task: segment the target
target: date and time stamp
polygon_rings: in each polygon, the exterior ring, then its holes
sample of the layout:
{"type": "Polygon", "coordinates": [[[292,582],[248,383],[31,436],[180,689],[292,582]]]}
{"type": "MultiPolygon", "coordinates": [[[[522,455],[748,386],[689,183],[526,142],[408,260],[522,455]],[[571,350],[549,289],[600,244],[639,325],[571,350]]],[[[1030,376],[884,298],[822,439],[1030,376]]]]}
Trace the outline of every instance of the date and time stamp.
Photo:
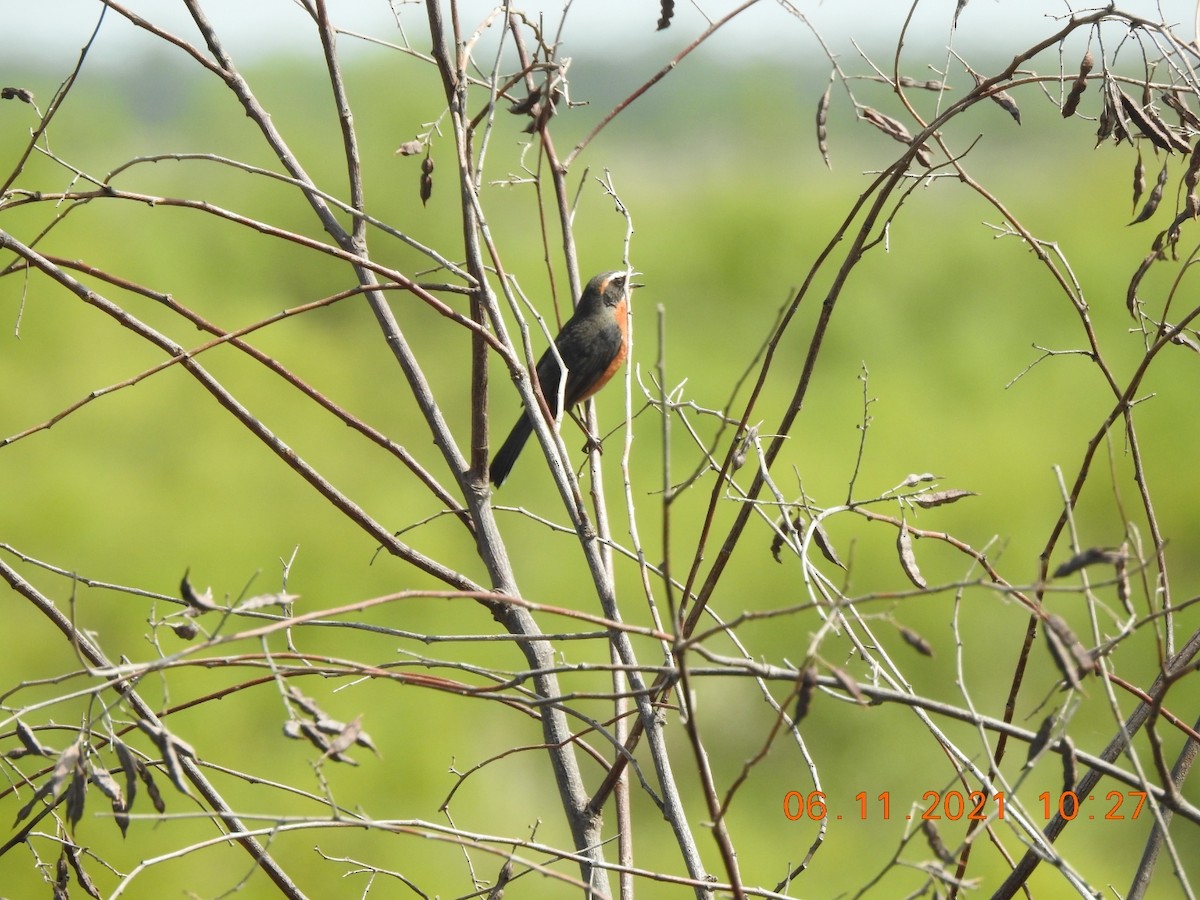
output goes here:
{"type": "MultiPolygon", "coordinates": [[[[1004,791],[990,794],[981,791],[925,791],[920,803],[907,807],[903,814],[893,811],[891,794],[886,790],[874,796],[862,790],[839,808],[823,791],[802,792],[793,790],[783,795],[783,816],[790,821],[834,819],[835,820],[881,821],[894,819],[928,821],[970,821],[1005,820],[1008,798],[1004,791]]],[[[1033,806],[1025,805],[1025,815],[1040,813],[1046,821],[1058,815],[1069,821],[1078,818],[1109,821],[1136,820],[1144,812],[1147,792],[1132,790],[1122,791],[1112,790],[1103,795],[1090,795],[1081,798],[1072,791],[1058,793],[1042,792],[1033,806]]]]}

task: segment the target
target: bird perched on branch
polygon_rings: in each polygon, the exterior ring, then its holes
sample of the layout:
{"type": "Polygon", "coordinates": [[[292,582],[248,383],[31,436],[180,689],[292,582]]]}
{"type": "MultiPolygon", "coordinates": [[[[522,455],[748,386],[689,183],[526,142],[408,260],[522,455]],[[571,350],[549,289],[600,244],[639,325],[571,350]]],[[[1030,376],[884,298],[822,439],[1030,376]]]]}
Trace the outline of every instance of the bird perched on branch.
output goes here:
{"type": "MultiPolygon", "coordinates": [[[[627,307],[631,289],[642,286],[629,281],[629,272],[612,271],[596,275],[583,290],[572,316],[563,327],[555,341],[558,354],[567,370],[567,378],[560,397],[568,410],[590,397],[607,384],[625,360],[628,352],[627,307]]],[[[538,410],[526,409],[493,459],[490,468],[492,483],[497,487],[503,484],[533,430],[531,416],[540,414],[538,410]]],[[[556,418],[563,410],[559,407],[561,368],[554,352],[548,349],[539,360],[535,371],[542,394],[556,418]]]]}

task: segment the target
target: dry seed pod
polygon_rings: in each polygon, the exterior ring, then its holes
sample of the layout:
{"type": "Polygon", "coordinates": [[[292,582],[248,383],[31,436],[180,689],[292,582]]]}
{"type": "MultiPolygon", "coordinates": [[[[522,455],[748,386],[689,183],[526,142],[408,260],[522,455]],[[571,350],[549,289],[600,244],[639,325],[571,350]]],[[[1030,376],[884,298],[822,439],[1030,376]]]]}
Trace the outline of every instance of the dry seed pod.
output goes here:
{"type": "Polygon", "coordinates": [[[1073,115],[1087,86],[1087,77],[1094,65],[1094,59],[1090,50],[1085,53],[1081,62],[1079,72],[1064,103],[1062,115],[1065,119],[1073,115]]]}
{"type": "Polygon", "coordinates": [[[1124,551],[1120,548],[1093,547],[1079,552],[1058,566],[1051,577],[1060,578],[1095,564],[1114,564],[1123,557],[1124,551]]]}
{"type": "Polygon", "coordinates": [[[1161,202],[1168,176],[1167,166],[1165,162],[1157,178],[1154,186],[1142,210],[1131,224],[1141,223],[1149,219],[1156,211],[1161,202]]]}
{"type": "Polygon", "coordinates": [[[816,123],[818,147],[827,168],[831,168],[827,142],[827,122],[828,108],[830,104],[832,81],[826,89],[819,101],[816,117],[816,123]]]}
{"type": "Polygon", "coordinates": [[[836,566],[844,570],[846,567],[839,558],[833,545],[819,520],[813,523],[813,539],[820,551],[827,561],[836,566]]]}
{"type": "Polygon", "coordinates": [[[1118,95],[1122,110],[1127,120],[1137,127],[1138,131],[1157,147],[1169,153],[1175,150],[1185,152],[1190,149],[1186,142],[1172,133],[1152,109],[1139,106],[1128,94],[1118,89],[1118,95]]]}
{"type": "Polygon", "coordinates": [[[899,86],[921,89],[936,92],[942,92],[950,89],[944,82],[932,79],[928,80],[918,80],[908,76],[900,76],[897,82],[899,86]]]}
{"type": "Polygon", "coordinates": [[[1035,759],[1048,744],[1054,722],[1054,715],[1049,715],[1043,721],[1028,748],[1026,764],[1026,768],[1031,767],[1035,759]]]}
{"type": "Polygon", "coordinates": [[[852,697],[859,703],[865,705],[869,705],[869,700],[862,691],[858,683],[850,674],[835,666],[829,666],[829,671],[833,676],[852,697]]]}
{"type": "MultiPolygon", "coordinates": [[[[1007,93],[1001,90],[992,90],[988,95],[989,98],[1012,116],[1019,126],[1021,123],[1021,116],[1019,108],[1013,98],[1007,93]]],[[[981,86],[986,80],[976,73],[971,72],[977,87],[981,86]]]]}
{"type": "MultiPolygon", "coordinates": [[[[877,111],[870,107],[863,106],[859,108],[860,117],[864,119],[889,136],[901,143],[912,146],[914,137],[900,121],[877,111]]],[[[932,155],[927,147],[923,144],[916,148],[916,157],[922,165],[928,167],[932,167],[932,155]]]]}
{"type": "Polygon", "coordinates": [[[1135,165],[1133,179],[1133,210],[1136,211],[1137,205],[1141,197],[1145,190],[1145,168],[1141,153],[1139,148],[1135,165]]]}
{"type": "Polygon", "coordinates": [[[935,655],[931,644],[918,633],[916,631],[905,626],[899,626],[899,630],[902,637],[910,646],[923,656],[932,657],[935,655]]]}
{"type": "Polygon", "coordinates": [[[427,156],[422,162],[422,173],[420,177],[419,194],[423,205],[426,205],[431,196],[433,185],[431,174],[434,168],[433,160],[427,156]]]}
{"type": "Polygon", "coordinates": [[[1137,289],[1141,281],[1154,262],[1161,258],[1159,250],[1154,250],[1142,261],[1131,280],[1127,290],[1126,303],[1129,314],[1136,319],[1138,314],[1137,312],[1140,307],[1140,301],[1137,295],[1137,289]]]}
{"type": "Polygon", "coordinates": [[[966,497],[977,496],[976,492],[960,489],[950,489],[939,491],[921,494],[911,498],[914,503],[922,508],[927,509],[952,503],[966,497]]]}
{"type": "Polygon", "coordinates": [[[662,30],[668,28],[674,15],[674,0],[660,0],[660,17],[657,23],[657,30],[662,30]]]}
{"type": "Polygon", "coordinates": [[[1164,103],[1174,111],[1179,117],[1182,125],[1194,131],[1200,132],[1200,118],[1194,115],[1175,91],[1164,91],[1161,96],[1164,103]]]}
{"type": "Polygon", "coordinates": [[[900,121],[867,106],[862,106],[859,111],[861,117],[889,136],[901,143],[911,144],[913,138],[911,134],[900,121]]]}
{"type": "Polygon", "coordinates": [[[1193,191],[1197,186],[1200,175],[1200,141],[1192,151],[1184,178],[1184,183],[1189,192],[1193,191]]]}
{"type": "Polygon", "coordinates": [[[927,583],[920,571],[916,561],[912,546],[912,538],[906,522],[902,521],[897,538],[897,548],[900,561],[904,573],[915,586],[923,589],[927,587],[927,583]]]}
{"type": "Polygon", "coordinates": [[[955,858],[947,849],[940,837],[932,820],[922,818],[920,828],[930,849],[941,862],[948,866],[957,864],[955,858]]]}
{"type": "Polygon", "coordinates": [[[810,707],[814,690],[818,682],[815,667],[809,666],[804,669],[797,681],[797,696],[796,705],[793,716],[793,724],[799,724],[805,717],[810,707]]]}
{"type": "Polygon", "coordinates": [[[1065,751],[1062,755],[1063,769],[1063,779],[1062,794],[1072,790],[1077,783],[1075,761],[1075,748],[1069,736],[1065,736],[1061,739],[1066,745],[1065,751]]]}

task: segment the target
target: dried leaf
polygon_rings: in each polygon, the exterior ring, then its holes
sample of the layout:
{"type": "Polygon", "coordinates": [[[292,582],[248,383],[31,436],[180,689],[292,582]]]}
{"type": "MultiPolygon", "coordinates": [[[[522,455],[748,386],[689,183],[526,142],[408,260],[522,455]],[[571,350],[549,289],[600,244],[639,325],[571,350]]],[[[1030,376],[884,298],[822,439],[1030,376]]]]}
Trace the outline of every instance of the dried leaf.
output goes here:
{"type": "Polygon", "coordinates": [[[1042,722],[1037,733],[1031,742],[1028,748],[1026,763],[1026,767],[1032,766],[1034,760],[1048,744],[1054,723],[1054,715],[1049,715],[1042,722]]]}
{"type": "Polygon", "coordinates": [[[950,489],[917,495],[911,498],[914,503],[922,508],[927,509],[956,502],[964,497],[977,496],[976,492],[960,489],[950,489]]]}
{"type": "Polygon", "coordinates": [[[218,607],[213,603],[211,587],[206,589],[202,594],[198,594],[190,583],[189,576],[190,570],[186,570],[180,585],[181,597],[187,606],[191,614],[196,615],[206,611],[216,610],[218,607]]]}
{"type": "Polygon", "coordinates": [[[899,626],[899,630],[902,637],[905,641],[919,653],[924,656],[931,657],[935,655],[931,644],[918,633],[914,630],[905,626],[899,626]]]}
{"type": "Polygon", "coordinates": [[[656,30],[663,30],[669,27],[674,14],[674,0],[660,0],[660,17],[658,20],[656,30]]]}
{"type": "Polygon", "coordinates": [[[913,552],[912,537],[906,522],[902,521],[897,538],[897,548],[901,565],[907,577],[917,588],[927,588],[927,583],[921,574],[913,552]]]}
{"type": "Polygon", "coordinates": [[[1141,212],[1130,224],[1136,224],[1148,220],[1156,211],[1162,199],[1168,176],[1167,165],[1165,161],[1157,178],[1156,183],[1149,196],[1141,212]]]}
{"type": "Polygon", "coordinates": [[[400,145],[395,152],[396,155],[409,156],[420,154],[423,150],[425,145],[420,139],[413,139],[400,145]]]}
{"type": "Polygon", "coordinates": [[[818,143],[818,148],[827,167],[831,169],[827,140],[827,117],[831,96],[832,80],[827,86],[818,104],[816,119],[816,127],[818,143]]]}
{"type": "Polygon", "coordinates": [[[191,641],[198,635],[199,630],[194,622],[186,621],[184,622],[166,622],[167,626],[173,631],[176,636],[183,640],[191,641]]]}
{"type": "Polygon", "coordinates": [[[1088,566],[1100,563],[1109,564],[1114,564],[1124,558],[1124,551],[1120,548],[1088,548],[1075,555],[1060,565],[1053,573],[1052,578],[1060,578],[1080,570],[1088,566]]]}

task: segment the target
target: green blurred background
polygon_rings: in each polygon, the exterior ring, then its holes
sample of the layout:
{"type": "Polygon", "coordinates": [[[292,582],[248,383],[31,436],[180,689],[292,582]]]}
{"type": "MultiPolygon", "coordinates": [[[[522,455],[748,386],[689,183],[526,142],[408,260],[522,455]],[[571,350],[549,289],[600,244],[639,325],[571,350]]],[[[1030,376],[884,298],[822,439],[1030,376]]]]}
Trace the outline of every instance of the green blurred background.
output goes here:
{"type": "MultiPolygon", "coordinates": [[[[918,471],[980,496],[909,519],[982,548],[1012,583],[1030,583],[1062,502],[1053,467],[1070,482],[1113,397],[1084,356],[1056,356],[1009,384],[1046,349],[1082,349],[1080,320],[1029,249],[996,231],[1000,213],[955,179],[935,178],[918,186],[842,294],[805,408],[774,473],[783,495],[830,507],[845,501],[869,395],[870,425],[854,498],[873,498],[918,471]]],[[[834,86],[828,170],[817,151],[812,121],[829,66],[804,28],[771,5],[770,47],[705,45],[607,127],[571,170],[579,195],[575,233],[584,275],[619,266],[625,223],[595,179],[607,169],[635,224],[631,260],[648,286],[636,295],[634,367],[648,386],[664,325],[667,381],[703,409],[721,408],[778,314],[862,191],[900,147],[860,121],[834,86]]],[[[87,405],[48,430],[0,448],[0,542],[86,578],[174,595],[183,570],[220,600],[280,589],[281,560],[295,556],[288,584],[303,612],[437,583],[388,557],[262,447],[177,367],[87,405]]],[[[1132,148],[1094,147],[1092,122],[1064,120],[1038,87],[1017,94],[1023,125],[992,104],[976,107],[945,132],[967,167],[1033,234],[1064,254],[1088,301],[1105,358],[1123,383],[1143,356],[1124,306],[1125,287],[1161,222],[1129,227],[1132,148]]],[[[193,211],[98,200],[72,212],[38,247],[159,290],[229,330],[353,285],[347,267],[193,211]]],[[[106,31],[48,134],[52,151],[95,178],[138,155],[205,151],[277,168],[223,85],[150,37],[107,46],[106,31]]],[[[885,868],[922,793],[954,787],[946,757],[906,709],[853,709],[821,694],[801,728],[837,820],[793,893],[821,897],[858,887],[885,868]],[[890,792],[893,821],[861,821],[854,795],[890,792]]],[[[360,714],[383,756],[328,772],[338,802],[377,818],[436,820],[453,776],[503,748],[541,740],[533,721],[432,690],[313,677],[294,682],[343,721],[360,714]]],[[[162,354],[41,277],[0,280],[0,438],[43,422],[68,405],[159,362],[162,354]]],[[[392,152],[445,113],[432,68],[395,50],[342,38],[371,214],[444,251],[460,234],[451,139],[433,137],[434,192],[427,206],[418,199],[418,162],[392,152]]],[[[919,693],[999,716],[1027,619],[1018,604],[981,588],[861,605],[919,693]],[[937,648],[935,660],[918,660],[896,636],[893,621],[915,628],[937,648]]],[[[259,331],[252,340],[322,392],[404,445],[445,481],[450,481],[365,304],[352,299],[259,331]]],[[[202,355],[203,364],[287,443],[388,528],[408,530],[439,510],[399,465],[228,347],[202,355]]],[[[1175,347],[1154,363],[1135,415],[1177,600],[1197,594],[1195,356],[1175,347]]],[[[270,683],[170,716],[173,731],[198,746],[203,760],[318,793],[312,747],[282,738],[283,704],[270,683]]],[[[367,881],[310,849],[399,871],[445,897],[463,893],[467,863],[451,844],[351,829],[286,834],[274,844],[312,896],[359,896],[367,881]]],[[[340,138],[316,42],[245,62],[250,84],[315,181],[345,196],[340,138]]],[[[814,789],[802,757],[782,739],[754,771],[729,820],[745,879],[772,888],[805,855],[816,828],[781,815],[784,793],[814,789]]],[[[535,193],[509,181],[537,161],[517,118],[501,114],[490,137],[483,202],[506,265],[553,324],[535,193]]],[[[654,45],[614,46],[612,35],[571,35],[570,101],[553,131],[562,153],[700,30],[684,17],[654,45]]],[[[207,161],[139,164],[113,181],[122,190],[198,198],[321,240],[319,225],[294,190],[207,161]]],[[[524,822],[546,843],[567,843],[541,751],[531,749],[483,769],[454,798],[454,824],[472,831],[511,835],[524,822]]],[[[143,660],[184,645],[151,626],[174,607],[45,573],[4,551],[5,560],[75,614],[111,653],[143,660]]],[[[72,651],[12,592],[5,596],[0,680],[10,713],[87,683],[34,684],[78,667],[72,651]]],[[[442,658],[445,677],[466,679],[461,663],[516,671],[521,659],[511,647],[316,628],[297,637],[302,651],[371,663],[442,658]]],[[[592,610],[589,582],[572,537],[510,512],[500,513],[526,598],[592,610]]],[[[711,679],[698,691],[698,717],[722,785],[761,747],[773,715],[751,682],[711,679]]],[[[468,424],[468,342],[456,327],[399,293],[390,301],[459,435],[468,424]]],[[[723,617],[807,601],[796,560],[771,561],[768,529],[745,539],[714,602],[723,617]]],[[[1077,822],[1059,848],[1092,885],[1125,889],[1149,826],[1142,820],[1077,822]]],[[[1126,444],[1116,432],[1075,514],[1081,545],[1117,545],[1126,537],[1118,502],[1141,523],[1126,444]]],[[[905,590],[890,530],[843,513],[827,522],[851,594],[905,590]]],[[[201,820],[134,823],[124,849],[95,792],[76,838],[121,868],[214,834],[201,820]]],[[[152,868],[124,897],[217,896],[250,869],[244,855],[215,847],[152,868]]],[[[491,617],[471,601],[405,600],[354,618],[417,635],[492,633],[491,617]]],[[[647,558],[660,562],[661,422],[650,412],[637,418],[630,464],[647,558]]],[[[821,272],[781,350],[755,418],[767,433],[789,399],[832,268],[821,272]]],[[[747,624],[738,633],[757,659],[800,664],[819,621],[812,612],[747,624]]],[[[194,668],[143,680],[142,694],[165,709],[264,672],[194,668]]],[[[445,516],[403,534],[419,550],[483,581],[469,534],[445,516]]],[[[531,449],[495,501],[563,522],[552,487],[531,449]]],[[[213,774],[237,810],[269,816],[322,814],[321,803],[213,774]]],[[[1,80],[32,89],[43,109],[77,52],[16,54],[1,80]]],[[[690,563],[713,476],[673,505],[671,561],[678,576],[690,563]]],[[[636,790],[638,865],[681,871],[670,833],[636,790]]],[[[1069,731],[1078,747],[1097,753],[1115,729],[1103,688],[1091,684],[1069,731]]],[[[1034,729],[1050,707],[1057,672],[1039,647],[1020,698],[1016,723],[1034,729]]],[[[103,288],[123,308],[189,347],[205,338],[152,300],[103,288]]],[[[963,20],[973,67],[991,73],[1023,47],[1020,28],[998,40],[963,20]]],[[[0,170],[10,172],[37,119],[26,105],[0,103],[0,170]]],[[[90,708],[78,699],[21,715],[61,750],[90,708]]],[[[0,857],[0,893],[13,898],[47,893],[26,847],[0,857]]],[[[1159,651],[1148,626],[1119,653],[1119,674],[1141,687],[1152,681],[1159,651]]],[[[918,562],[932,585],[980,576],[947,547],[919,541],[918,562]]],[[[709,866],[720,871],[681,731],[672,733],[678,767],[709,866]]],[[[947,13],[940,11],[903,70],[922,79],[945,60],[947,13]]],[[[67,169],[35,152],[14,186],[56,192],[73,184],[67,169]]],[[[46,203],[0,210],[0,227],[28,242],[59,210],[46,203]]],[[[493,437],[520,409],[503,366],[492,366],[493,437]]],[[[372,256],[409,273],[429,265],[417,252],[374,232],[372,256]]],[[[635,566],[619,562],[625,618],[648,623],[635,566]]],[[[1062,781],[1056,759],[1044,759],[1020,791],[1027,802],[1062,781]]],[[[699,454],[676,422],[671,460],[676,481],[695,469],[699,454]]],[[[1007,865],[982,841],[969,873],[994,887],[1007,865]]],[[[1147,281],[1141,295],[1156,309],[1179,268],[1167,263],[1147,281]]],[[[1053,602],[1081,635],[1090,632],[1082,599],[1071,593],[1053,602]]],[[[919,871],[890,872],[875,893],[893,897],[922,883],[919,871]]],[[[854,81],[857,99],[898,116],[885,86],[854,81]]],[[[821,647],[825,661],[857,671],[849,644],[833,635],[821,647]]],[[[607,660],[602,640],[564,644],[570,662],[607,660]]],[[[568,889],[533,874],[519,883],[528,896],[562,896],[568,889]]],[[[971,729],[951,725],[947,733],[985,766],[984,749],[971,729]]],[[[620,423],[620,390],[598,401],[604,428],[620,423]]],[[[619,485],[620,431],[604,456],[609,488],[619,485]]],[[[622,502],[610,491],[616,541],[630,545],[622,502]]],[[[840,32],[833,34],[847,70],[869,72],[840,32]]],[[[866,46],[888,66],[896,28],[866,46]]],[[[370,896],[410,896],[396,881],[380,878],[370,896]]],[[[501,860],[472,855],[480,878],[492,878],[501,860]]],[[[705,440],[717,432],[713,418],[688,414],[705,440]]],[[[164,783],[170,813],[194,809],[164,783]]],[[[558,284],[564,284],[553,226],[548,239],[558,284]]],[[[1046,870],[1032,882],[1053,893],[1061,877],[1046,870]]],[[[1198,850],[1195,829],[1178,829],[1182,849],[1198,850]]],[[[1053,26],[1032,14],[1024,26],[1043,37],[1053,26]]],[[[718,540],[737,506],[731,501],[718,512],[718,540]]],[[[261,875],[250,876],[248,896],[269,896],[261,875]]],[[[930,858],[918,837],[903,859],[930,858]]],[[[1192,611],[1179,616],[1179,635],[1195,629],[1192,611]]],[[[1070,70],[1083,45],[1069,44],[1063,63],[1070,70]]],[[[1019,747],[1004,774],[1021,778],[1019,747]]],[[[643,660],[658,661],[656,645],[642,641],[643,660]]],[[[927,116],[937,98],[913,93],[927,116]]],[[[596,689],[583,675],[566,688],[596,689]]],[[[1038,67],[1058,71],[1054,51],[1038,67]]]]}

